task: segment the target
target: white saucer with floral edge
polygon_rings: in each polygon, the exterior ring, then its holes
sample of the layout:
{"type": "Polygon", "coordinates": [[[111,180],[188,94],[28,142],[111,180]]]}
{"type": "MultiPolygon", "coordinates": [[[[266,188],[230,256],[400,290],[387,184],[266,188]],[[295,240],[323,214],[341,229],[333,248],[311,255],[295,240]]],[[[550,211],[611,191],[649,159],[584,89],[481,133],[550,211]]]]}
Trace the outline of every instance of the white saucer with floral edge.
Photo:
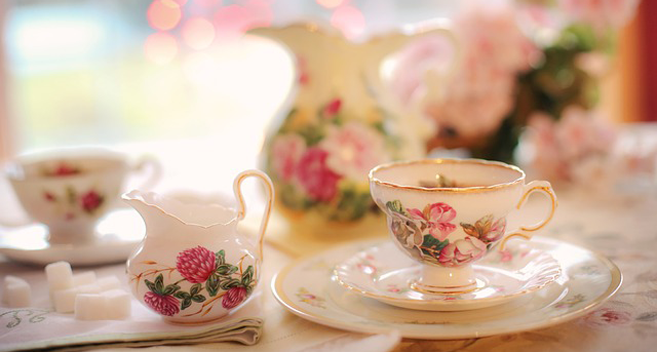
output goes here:
{"type": "Polygon", "coordinates": [[[501,304],[538,290],[557,279],[561,273],[561,266],[551,255],[540,249],[534,248],[530,243],[518,243],[514,246],[503,251],[494,251],[473,266],[477,283],[476,290],[460,293],[440,294],[424,293],[412,288],[412,279],[420,274],[421,266],[396,248],[393,242],[388,242],[359,252],[336,266],[334,273],[339,283],[356,293],[399,307],[411,309],[437,311],[452,311],[478,309],[501,304]]]}
{"type": "MultiPolygon", "coordinates": [[[[471,338],[518,332],[548,327],[577,318],[596,308],[616,293],[622,282],[621,272],[613,263],[604,257],[581,247],[551,239],[535,237],[528,244],[549,254],[558,261],[562,269],[562,275],[551,284],[539,290],[502,304],[475,310],[448,312],[423,311],[400,308],[357,294],[339,284],[333,273],[335,266],[362,251],[389,243],[389,241],[373,241],[349,243],[296,261],[277,274],[272,281],[272,290],[276,299],[289,311],[303,318],[321,324],[350,331],[368,333],[383,333],[397,330],[403,337],[432,340],[471,338]]],[[[519,242],[511,241],[508,246],[512,251],[519,242]]]]}

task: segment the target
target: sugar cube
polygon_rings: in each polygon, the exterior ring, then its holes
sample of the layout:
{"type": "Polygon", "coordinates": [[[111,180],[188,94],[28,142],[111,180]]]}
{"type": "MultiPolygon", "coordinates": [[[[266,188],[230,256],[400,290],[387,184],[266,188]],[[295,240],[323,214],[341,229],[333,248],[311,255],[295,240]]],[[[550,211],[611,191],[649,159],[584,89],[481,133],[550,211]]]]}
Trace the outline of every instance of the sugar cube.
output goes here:
{"type": "Polygon", "coordinates": [[[21,282],[13,282],[8,284],[6,288],[7,299],[9,307],[13,308],[26,307],[30,306],[31,302],[31,287],[27,282],[23,281],[21,282]]]}
{"type": "Polygon", "coordinates": [[[131,315],[131,296],[126,291],[119,289],[114,289],[105,292],[102,294],[107,300],[106,304],[107,308],[106,319],[115,320],[123,320],[127,318],[131,315]]]}
{"type": "Polygon", "coordinates": [[[78,288],[75,287],[70,289],[55,291],[53,295],[54,299],[54,304],[55,308],[58,313],[70,313],[74,311],[76,297],[79,292],[78,288]]]}
{"type": "Polygon", "coordinates": [[[9,303],[8,298],[9,294],[8,293],[8,286],[13,283],[19,283],[26,282],[26,281],[22,279],[15,276],[9,275],[4,278],[4,279],[2,287],[2,302],[3,304],[7,304],[9,303]]]}
{"type": "Polygon", "coordinates": [[[101,291],[104,291],[121,288],[121,283],[117,277],[115,276],[107,276],[109,277],[105,277],[98,279],[96,283],[100,286],[101,291]]]}
{"type": "Polygon", "coordinates": [[[107,307],[107,301],[106,297],[100,294],[79,294],[76,296],[74,309],[76,319],[81,320],[102,320],[106,319],[107,307]]]}
{"type": "Polygon", "coordinates": [[[92,284],[96,282],[96,276],[95,272],[91,271],[86,271],[88,272],[85,272],[73,275],[73,286],[80,286],[90,284],[92,284]]]}
{"type": "Polygon", "coordinates": [[[93,283],[93,284],[82,285],[77,287],[79,293],[84,294],[98,293],[102,292],[100,287],[97,283],[93,283]]]}
{"type": "Polygon", "coordinates": [[[71,267],[69,263],[64,261],[56,262],[47,265],[45,268],[49,289],[51,293],[55,291],[67,289],[73,287],[73,276],[71,267]]]}

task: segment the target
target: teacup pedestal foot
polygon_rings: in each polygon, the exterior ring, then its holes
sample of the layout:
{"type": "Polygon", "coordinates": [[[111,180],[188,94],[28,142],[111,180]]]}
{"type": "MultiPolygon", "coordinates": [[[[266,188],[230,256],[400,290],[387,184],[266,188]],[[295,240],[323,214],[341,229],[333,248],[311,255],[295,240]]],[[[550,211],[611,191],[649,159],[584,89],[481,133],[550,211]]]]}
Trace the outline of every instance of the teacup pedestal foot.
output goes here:
{"type": "Polygon", "coordinates": [[[422,270],[419,278],[415,279],[410,282],[410,288],[416,291],[426,294],[438,294],[442,295],[457,294],[463,294],[474,290],[478,288],[478,283],[471,265],[467,265],[456,268],[448,268],[426,265],[422,265],[422,270]]]}
{"type": "Polygon", "coordinates": [[[70,226],[49,227],[48,235],[47,239],[50,244],[84,244],[93,242],[97,238],[98,234],[95,228],[95,223],[88,224],[73,224],[70,226]]]}

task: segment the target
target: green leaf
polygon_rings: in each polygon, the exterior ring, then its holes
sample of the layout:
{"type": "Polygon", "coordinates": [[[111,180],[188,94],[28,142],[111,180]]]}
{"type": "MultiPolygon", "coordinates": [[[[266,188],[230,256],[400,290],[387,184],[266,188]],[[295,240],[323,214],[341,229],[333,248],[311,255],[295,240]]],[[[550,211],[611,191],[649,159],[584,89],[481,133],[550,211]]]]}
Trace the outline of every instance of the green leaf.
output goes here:
{"type": "Polygon", "coordinates": [[[205,301],[206,299],[206,297],[202,295],[196,295],[191,297],[191,300],[197,303],[201,303],[205,301]]]}
{"type": "Polygon", "coordinates": [[[148,289],[153,292],[156,293],[157,293],[156,287],[154,283],[146,279],[145,278],[145,283],[148,289]]]}
{"type": "Polygon", "coordinates": [[[241,280],[242,285],[244,286],[248,286],[250,285],[252,280],[253,280],[254,270],[253,266],[249,265],[249,266],[245,272],[243,274],[241,280]]]}
{"type": "Polygon", "coordinates": [[[163,291],[163,295],[171,295],[177,292],[181,287],[177,285],[173,284],[170,284],[165,287],[163,291]]]}
{"type": "Polygon", "coordinates": [[[654,312],[647,312],[640,315],[636,318],[636,320],[649,322],[652,321],[657,321],[657,311],[652,311],[654,312]]]}
{"type": "Polygon", "coordinates": [[[425,235],[423,240],[422,247],[431,248],[433,251],[426,250],[425,248],[422,248],[423,253],[437,258],[439,253],[443,248],[449,244],[448,240],[441,241],[435,238],[429,234],[425,235]]]}
{"type": "Polygon", "coordinates": [[[160,295],[163,291],[164,286],[163,281],[163,274],[160,274],[156,277],[155,282],[155,288],[157,289],[157,293],[160,293],[160,295]]]}
{"type": "Polygon", "coordinates": [[[241,283],[240,282],[238,279],[231,278],[222,282],[220,286],[223,291],[224,289],[224,291],[237,286],[241,283]]]}
{"type": "Polygon", "coordinates": [[[225,252],[223,249],[217,252],[216,253],[216,265],[218,266],[224,264],[225,264],[225,252]]]}
{"type": "Polygon", "coordinates": [[[224,264],[222,265],[221,265],[217,268],[216,273],[221,274],[219,275],[225,276],[229,275],[237,271],[238,269],[239,268],[230,264],[224,264]]]}
{"type": "Polygon", "coordinates": [[[192,303],[191,298],[186,299],[182,300],[181,305],[181,310],[184,310],[190,306],[191,306],[192,303]]]}
{"type": "Polygon", "coordinates": [[[190,298],[190,294],[186,292],[182,291],[177,291],[173,296],[179,299],[184,300],[190,298]]]}
{"type": "Polygon", "coordinates": [[[392,211],[395,212],[399,213],[403,215],[407,215],[400,200],[396,200],[392,201],[388,201],[386,204],[386,207],[392,211]]]}
{"type": "Polygon", "coordinates": [[[217,295],[219,289],[220,283],[220,277],[215,273],[210,276],[206,282],[205,286],[206,290],[211,297],[213,297],[217,295]]]}
{"type": "Polygon", "coordinates": [[[193,296],[197,295],[201,290],[202,289],[202,285],[199,283],[195,284],[190,288],[190,294],[193,296]]]}

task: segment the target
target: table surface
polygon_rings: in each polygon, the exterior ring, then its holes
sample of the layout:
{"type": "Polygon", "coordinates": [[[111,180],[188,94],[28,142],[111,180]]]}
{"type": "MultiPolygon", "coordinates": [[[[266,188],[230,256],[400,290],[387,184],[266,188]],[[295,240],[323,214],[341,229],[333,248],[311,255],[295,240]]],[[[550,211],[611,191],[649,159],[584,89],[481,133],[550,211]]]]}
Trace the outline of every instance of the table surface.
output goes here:
{"type": "MultiPolygon", "coordinates": [[[[304,320],[289,313],[275,301],[269,287],[272,276],[296,257],[270,244],[266,244],[262,286],[265,296],[264,312],[265,326],[263,337],[258,345],[249,347],[233,344],[149,348],[165,351],[223,349],[250,351],[295,351],[315,348],[327,351],[343,349],[347,346],[363,348],[378,346],[379,350],[387,350],[386,346],[394,346],[394,351],[422,351],[426,350],[453,351],[522,351],[529,350],[590,351],[653,350],[657,343],[657,192],[654,185],[643,189],[629,189],[620,195],[609,190],[558,187],[559,207],[553,221],[540,234],[586,247],[610,258],[621,269],[625,281],[616,296],[587,315],[569,322],[548,328],[527,332],[482,338],[447,341],[425,341],[405,339],[398,343],[392,337],[377,345],[371,336],[330,328],[304,320]]],[[[0,275],[19,275],[43,269],[13,263],[0,256],[0,275]]],[[[0,181],[0,216],[11,214],[15,203],[7,186],[0,181]]],[[[540,200],[535,200],[524,216],[529,217],[540,208],[540,200]]],[[[121,270],[121,264],[113,267],[99,267],[98,270],[121,270]]],[[[230,186],[230,177],[224,174],[226,186],[230,186]]]]}

